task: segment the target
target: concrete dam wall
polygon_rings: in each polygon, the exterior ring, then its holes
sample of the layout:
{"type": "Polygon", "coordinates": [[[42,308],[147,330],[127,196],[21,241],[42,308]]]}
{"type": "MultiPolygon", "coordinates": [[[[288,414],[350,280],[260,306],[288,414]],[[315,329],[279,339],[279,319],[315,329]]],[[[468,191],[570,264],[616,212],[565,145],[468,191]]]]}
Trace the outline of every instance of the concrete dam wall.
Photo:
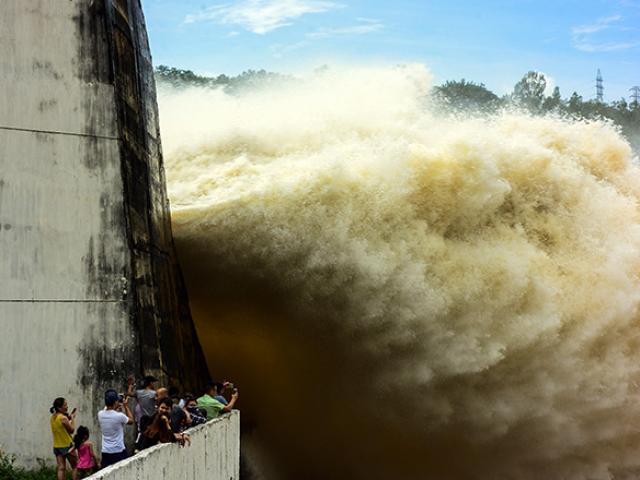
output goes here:
{"type": "Polygon", "coordinates": [[[182,447],[177,444],[160,444],[145,450],[133,457],[100,471],[89,478],[93,480],[143,480],[176,479],[238,480],[240,476],[239,464],[240,446],[240,412],[235,411],[189,430],[191,441],[190,446],[182,447]]]}
{"type": "Polygon", "coordinates": [[[162,382],[193,391],[209,376],[193,325],[173,245],[160,142],[152,66],[140,0],[3,0],[0,6],[0,318],[0,425],[0,445],[26,466],[35,465],[37,457],[53,462],[47,411],[54,397],[63,396],[78,410],[77,425],[87,425],[99,443],[96,413],[102,405],[105,388],[123,389],[126,375],[155,374],[162,382]]]}

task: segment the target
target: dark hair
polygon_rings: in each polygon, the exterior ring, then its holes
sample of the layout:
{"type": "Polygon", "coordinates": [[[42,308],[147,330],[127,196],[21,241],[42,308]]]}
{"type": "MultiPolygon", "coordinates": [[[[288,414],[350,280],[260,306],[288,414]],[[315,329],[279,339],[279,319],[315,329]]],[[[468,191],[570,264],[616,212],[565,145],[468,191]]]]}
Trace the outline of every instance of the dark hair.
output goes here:
{"type": "Polygon", "coordinates": [[[173,407],[173,403],[171,399],[169,398],[164,398],[159,402],[158,406],[163,404],[171,408],[173,407]]]}
{"type": "Polygon", "coordinates": [[[170,424],[170,419],[159,414],[156,414],[153,418],[153,420],[145,430],[142,435],[148,438],[153,439],[160,443],[168,443],[174,441],[174,436],[170,424]]]}
{"type": "Polygon", "coordinates": [[[83,443],[89,438],[89,429],[85,426],[79,426],[73,438],[73,442],[76,449],[77,451],[83,443]]]}
{"type": "Polygon", "coordinates": [[[115,403],[119,401],[123,401],[123,399],[121,395],[116,391],[112,389],[110,389],[105,392],[105,404],[107,407],[111,407],[115,405],[115,403]]]}
{"type": "Polygon", "coordinates": [[[157,381],[156,377],[149,375],[144,377],[142,386],[145,388],[157,381]]]}
{"type": "Polygon", "coordinates": [[[215,388],[217,388],[217,383],[214,381],[210,381],[204,384],[204,393],[208,393],[210,391],[215,388]]]}
{"type": "Polygon", "coordinates": [[[195,401],[196,399],[194,395],[190,393],[186,393],[188,394],[185,394],[184,399],[185,405],[192,401],[195,401]]]}
{"type": "Polygon", "coordinates": [[[179,409],[173,409],[170,416],[171,427],[174,432],[178,433],[182,431],[185,427],[184,423],[186,420],[187,416],[183,409],[177,408],[179,409]]]}
{"type": "Polygon", "coordinates": [[[53,405],[50,409],[50,413],[54,413],[60,410],[64,404],[66,399],[62,397],[58,397],[53,401],[53,405]]]}

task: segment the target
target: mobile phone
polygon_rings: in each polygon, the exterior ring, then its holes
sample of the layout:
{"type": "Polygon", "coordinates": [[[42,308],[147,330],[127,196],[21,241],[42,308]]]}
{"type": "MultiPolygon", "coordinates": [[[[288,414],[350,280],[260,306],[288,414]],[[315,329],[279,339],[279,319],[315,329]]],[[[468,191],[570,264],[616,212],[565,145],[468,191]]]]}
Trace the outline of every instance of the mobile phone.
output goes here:
{"type": "Polygon", "coordinates": [[[74,407],[71,412],[72,415],[76,413],[77,410],[78,409],[74,407]]]}

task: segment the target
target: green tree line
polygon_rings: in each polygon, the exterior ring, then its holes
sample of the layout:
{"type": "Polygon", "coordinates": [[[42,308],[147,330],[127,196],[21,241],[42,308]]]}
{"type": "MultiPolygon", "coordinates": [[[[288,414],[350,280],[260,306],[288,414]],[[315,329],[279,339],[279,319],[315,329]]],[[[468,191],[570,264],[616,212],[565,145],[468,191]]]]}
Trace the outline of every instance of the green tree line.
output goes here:
{"type": "Polygon", "coordinates": [[[569,98],[563,98],[559,87],[555,87],[550,95],[546,95],[547,81],[543,73],[531,71],[515,84],[512,92],[501,97],[487,89],[484,85],[464,80],[447,82],[434,88],[433,97],[436,104],[446,111],[485,114],[498,113],[501,109],[516,107],[535,115],[557,114],[579,119],[608,119],[618,126],[636,150],[640,152],[640,106],[637,101],[629,102],[624,98],[610,103],[602,102],[591,99],[586,101],[574,91],[569,98]]]}
{"type": "Polygon", "coordinates": [[[223,74],[213,77],[201,76],[194,73],[193,71],[160,65],[155,70],[155,74],[156,82],[160,85],[168,86],[178,89],[190,87],[213,88],[222,88],[227,92],[232,94],[251,89],[272,85],[278,85],[292,80],[292,77],[263,70],[248,70],[236,76],[228,76],[223,74]]]}

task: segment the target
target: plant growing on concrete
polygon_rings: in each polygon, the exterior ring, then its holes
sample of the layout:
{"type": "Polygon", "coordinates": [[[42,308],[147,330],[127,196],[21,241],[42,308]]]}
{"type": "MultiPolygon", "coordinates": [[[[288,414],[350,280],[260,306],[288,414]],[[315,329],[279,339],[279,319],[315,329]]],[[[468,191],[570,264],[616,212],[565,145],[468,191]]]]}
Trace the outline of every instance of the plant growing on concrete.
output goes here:
{"type": "MultiPolygon", "coordinates": [[[[56,473],[55,469],[47,467],[42,459],[38,459],[39,466],[37,470],[29,471],[16,466],[15,465],[16,456],[5,453],[0,447],[0,480],[49,480],[56,477],[56,473]]],[[[67,472],[67,478],[70,478],[69,474],[67,472]]]]}

